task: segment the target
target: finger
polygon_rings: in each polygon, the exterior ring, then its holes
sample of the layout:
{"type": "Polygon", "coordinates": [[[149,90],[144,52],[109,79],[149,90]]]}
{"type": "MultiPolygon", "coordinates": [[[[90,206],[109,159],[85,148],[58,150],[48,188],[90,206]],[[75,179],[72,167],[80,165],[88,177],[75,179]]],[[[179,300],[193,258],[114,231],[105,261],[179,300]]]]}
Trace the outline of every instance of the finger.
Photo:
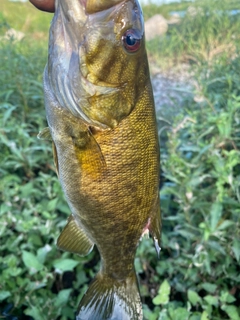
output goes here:
{"type": "Polygon", "coordinates": [[[50,12],[54,12],[55,10],[55,1],[53,0],[29,0],[34,6],[40,10],[50,12]]]}

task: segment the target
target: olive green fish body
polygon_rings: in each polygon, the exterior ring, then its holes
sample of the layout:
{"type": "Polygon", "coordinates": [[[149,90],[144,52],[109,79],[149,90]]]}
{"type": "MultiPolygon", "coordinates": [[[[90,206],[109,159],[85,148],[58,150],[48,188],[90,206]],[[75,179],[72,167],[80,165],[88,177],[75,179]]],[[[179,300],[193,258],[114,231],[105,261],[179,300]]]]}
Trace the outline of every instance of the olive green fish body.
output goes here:
{"type": "Polygon", "coordinates": [[[101,269],[80,303],[77,320],[86,319],[137,320],[142,319],[141,305],[134,268],[134,258],[139,239],[149,230],[153,237],[157,251],[159,251],[160,235],[159,189],[159,151],[153,98],[144,43],[142,15],[140,7],[136,1],[98,1],[98,8],[94,7],[94,1],[80,1],[83,8],[77,9],[78,15],[74,16],[72,9],[77,5],[74,0],[69,7],[65,1],[56,4],[57,9],[51,30],[49,56],[49,61],[44,74],[44,86],[47,118],[53,143],[54,158],[61,184],[72,214],[58,240],[58,246],[62,249],[84,255],[91,251],[95,243],[101,255],[101,269]],[[76,20],[81,32],[76,26],[76,20]]]}

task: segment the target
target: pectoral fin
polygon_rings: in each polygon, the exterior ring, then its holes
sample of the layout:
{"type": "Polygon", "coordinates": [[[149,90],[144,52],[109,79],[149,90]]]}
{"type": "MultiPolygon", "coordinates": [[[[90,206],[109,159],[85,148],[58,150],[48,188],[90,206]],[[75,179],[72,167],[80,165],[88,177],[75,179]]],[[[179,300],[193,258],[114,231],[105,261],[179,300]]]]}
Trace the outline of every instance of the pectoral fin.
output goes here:
{"type": "Polygon", "coordinates": [[[49,127],[47,127],[45,128],[39,132],[39,134],[37,136],[38,139],[43,140],[48,140],[52,141],[52,138],[51,133],[49,127]]]}
{"type": "Polygon", "coordinates": [[[57,241],[57,245],[60,249],[74,253],[84,256],[91,252],[93,248],[94,244],[93,243],[79,226],[76,222],[73,216],[71,215],[68,220],[67,224],[60,235],[57,241]]]}
{"type": "Polygon", "coordinates": [[[81,169],[82,174],[87,175],[93,179],[97,179],[100,178],[106,169],[106,163],[100,147],[90,130],[85,133],[84,139],[81,137],[73,136],[73,143],[75,150],[75,154],[79,162],[79,166],[81,169]]]}

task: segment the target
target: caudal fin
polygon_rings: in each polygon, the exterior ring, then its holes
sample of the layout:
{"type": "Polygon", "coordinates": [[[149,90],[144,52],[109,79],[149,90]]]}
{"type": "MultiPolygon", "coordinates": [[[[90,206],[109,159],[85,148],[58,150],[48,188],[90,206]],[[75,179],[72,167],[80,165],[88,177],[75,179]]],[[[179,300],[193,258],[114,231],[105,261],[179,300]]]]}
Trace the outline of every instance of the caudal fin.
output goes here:
{"type": "Polygon", "coordinates": [[[135,273],[133,272],[127,279],[120,281],[109,277],[101,273],[98,273],[80,303],[76,320],[143,320],[142,311],[142,307],[135,273]]]}

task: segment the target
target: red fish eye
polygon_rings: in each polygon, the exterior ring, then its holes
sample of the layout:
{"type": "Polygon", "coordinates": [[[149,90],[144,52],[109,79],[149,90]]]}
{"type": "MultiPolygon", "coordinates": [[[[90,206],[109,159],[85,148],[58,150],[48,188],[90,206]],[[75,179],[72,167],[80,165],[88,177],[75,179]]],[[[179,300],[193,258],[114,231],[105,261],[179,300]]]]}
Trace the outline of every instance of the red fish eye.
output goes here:
{"type": "Polygon", "coordinates": [[[125,48],[128,52],[133,53],[137,51],[140,48],[142,35],[141,35],[139,31],[134,29],[129,29],[123,34],[122,38],[123,44],[125,48]]]}

